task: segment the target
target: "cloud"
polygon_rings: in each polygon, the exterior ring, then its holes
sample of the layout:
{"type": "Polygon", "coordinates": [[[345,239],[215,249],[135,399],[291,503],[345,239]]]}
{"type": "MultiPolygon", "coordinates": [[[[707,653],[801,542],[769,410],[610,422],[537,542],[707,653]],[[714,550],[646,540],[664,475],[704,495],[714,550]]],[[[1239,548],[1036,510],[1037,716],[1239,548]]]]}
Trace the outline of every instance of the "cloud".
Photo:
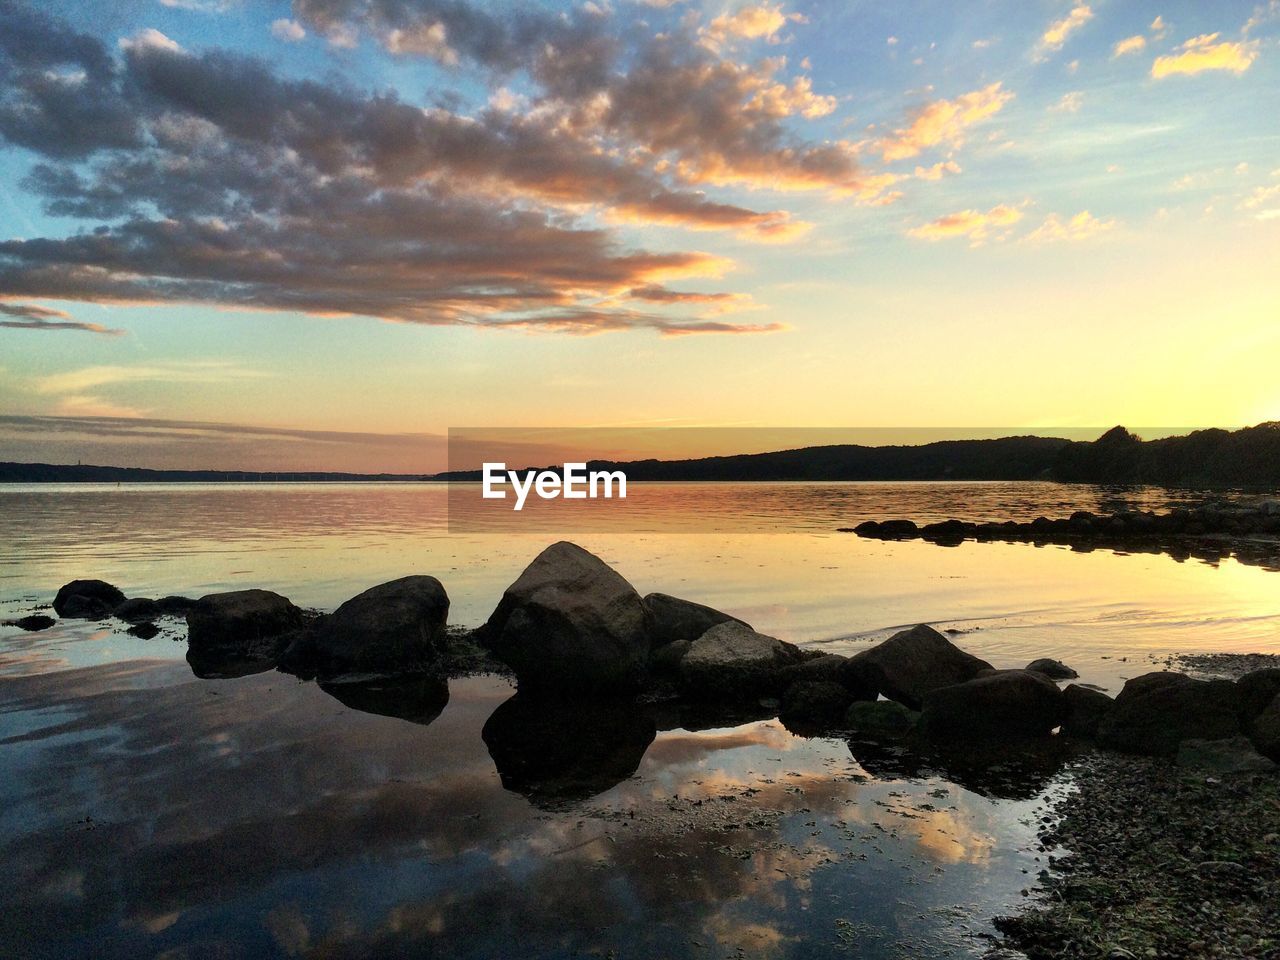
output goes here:
{"type": "Polygon", "coordinates": [[[1113,59],[1132,53],[1141,52],[1146,46],[1146,38],[1140,34],[1124,38],[1113,45],[1112,56],[1113,59]]]}
{"type": "Polygon", "coordinates": [[[1071,91],[1062,95],[1060,99],[1050,106],[1050,111],[1055,112],[1077,113],[1083,105],[1083,93],[1080,91],[1071,91]]]}
{"type": "Polygon", "coordinates": [[[1192,75],[1207,71],[1228,71],[1238,75],[1248,70],[1258,55],[1259,46],[1257,41],[1242,42],[1218,41],[1219,33],[1199,35],[1186,41],[1177,49],[1181,52],[1157,57],[1151,66],[1151,76],[1158,79],[1177,74],[1192,75]]]}
{"type": "Polygon", "coordinates": [[[270,29],[272,36],[282,41],[293,43],[299,42],[306,37],[306,29],[296,21],[285,18],[281,18],[272,22],[270,29]]]}
{"type": "MultiPolygon", "coordinates": [[[[525,70],[534,86],[520,112],[493,106],[473,115],[403,102],[392,93],[364,94],[340,83],[283,79],[262,61],[220,51],[188,52],[157,31],[144,31],[121,43],[118,61],[100,42],[34,10],[0,7],[0,65],[0,135],[43,156],[23,183],[54,214],[98,223],[73,235],[0,240],[0,296],[116,303],[205,303],[233,308],[363,316],[403,322],[568,330],[637,328],[686,332],[682,316],[603,311],[594,305],[627,290],[691,276],[722,276],[730,264],[696,250],[657,252],[626,247],[612,232],[584,225],[584,218],[733,230],[768,243],[793,239],[809,227],[780,210],[755,210],[709,197],[701,187],[721,184],[857,192],[867,183],[848,144],[804,142],[783,121],[828,113],[834,102],[813,92],[806,77],[783,78],[782,57],[747,65],[720,58],[688,35],[643,36],[620,71],[621,39],[601,33],[597,18],[564,20],[523,13],[501,21],[466,5],[419,3],[388,20],[351,22],[320,16],[316,0],[299,0],[294,16],[321,32],[367,29],[408,56],[441,56],[420,43],[425,16],[458,57],[493,70],[525,70]],[[84,83],[49,87],[49,70],[71,66],[86,74],[84,83]]],[[[689,331],[747,332],[755,327],[698,325],[689,331]]]]}
{"type": "Polygon", "coordinates": [[[75,321],[68,312],[31,304],[0,303],[0,327],[9,328],[48,331],[81,331],[110,336],[119,336],[125,333],[123,329],[110,328],[100,324],[75,321]]]}
{"type": "Polygon", "coordinates": [[[1093,18],[1094,14],[1088,4],[1079,4],[1071,9],[1066,16],[1052,23],[1045,31],[1038,42],[1036,50],[1036,58],[1043,60],[1051,53],[1061,49],[1072,34],[1093,18]]]}
{"type": "Polygon", "coordinates": [[[120,365],[107,365],[91,366],[35,379],[35,391],[41,394],[76,394],[103,386],[147,382],[182,383],[220,383],[259,378],[264,375],[259,371],[222,361],[173,361],[132,366],[120,365]]]}
{"type": "Polygon", "coordinates": [[[804,22],[804,18],[798,14],[786,14],[780,5],[761,4],[743,7],[732,13],[723,14],[713,19],[703,31],[703,36],[715,46],[733,39],[760,40],[774,41],[778,32],[790,21],[804,22]]]}
{"type": "Polygon", "coordinates": [[[913,237],[934,241],[964,237],[973,242],[981,242],[994,232],[998,233],[1018,222],[1024,214],[1016,207],[1002,203],[984,212],[972,208],[946,215],[928,223],[909,230],[908,234],[913,237]]]}
{"type": "Polygon", "coordinates": [[[877,146],[887,162],[916,156],[925,149],[941,145],[956,147],[962,143],[968,128],[990,118],[1001,110],[1013,97],[1013,93],[1003,90],[1001,82],[995,82],[985,87],[962,95],[952,100],[941,99],[928,104],[921,108],[907,127],[895,131],[892,137],[881,140],[877,146]]]}
{"type": "Polygon", "coordinates": [[[97,396],[87,395],[70,395],[59,398],[53,412],[58,416],[79,417],[104,417],[125,419],[143,417],[148,413],[145,409],[115,402],[97,396]]]}
{"type": "Polygon", "coordinates": [[[1062,241],[1084,241],[1113,229],[1118,224],[1115,219],[1097,219],[1088,210],[1084,210],[1064,221],[1055,213],[1050,214],[1040,226],[1025,237],[1028,242],[1035,243],[1062,241]]]}
{"type": "Polygon", "coordinates": [[[960,165],[952,160],[947,160],[936,163],[929,167],[916,166],[914,176],[918,179],[929,181],[937,181],[942,179],[945,174],[958,174],[962,172],[960,165]]]}

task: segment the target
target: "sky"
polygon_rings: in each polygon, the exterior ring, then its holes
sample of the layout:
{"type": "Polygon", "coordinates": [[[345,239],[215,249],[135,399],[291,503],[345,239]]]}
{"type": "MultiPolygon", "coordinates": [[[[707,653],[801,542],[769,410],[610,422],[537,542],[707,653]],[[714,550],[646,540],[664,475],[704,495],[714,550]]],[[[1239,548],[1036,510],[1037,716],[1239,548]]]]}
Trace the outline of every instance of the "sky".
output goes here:
{"type": "Polygon", "coordinates": [[[110,3],[0,1],[0,459],[224,469],[416,471],[440,468],[441,437],[458,427],[1005,427],[1022,432],[1114,425],[1240,426],[1280,418],[1280,2],[743,2],[675,0],[503,4],[476,0],[124,0],[110,3]]]}

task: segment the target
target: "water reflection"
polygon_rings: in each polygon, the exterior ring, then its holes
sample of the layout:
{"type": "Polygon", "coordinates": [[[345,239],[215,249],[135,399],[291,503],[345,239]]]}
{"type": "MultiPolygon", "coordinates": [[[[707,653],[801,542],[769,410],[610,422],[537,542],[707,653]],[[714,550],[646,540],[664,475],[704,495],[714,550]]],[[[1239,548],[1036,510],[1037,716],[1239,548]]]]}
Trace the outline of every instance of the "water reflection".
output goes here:
{"type": "Polygon", "coordinates": [[[320,689],[351,709],[382,716],[393,717],[425,726],[438,718],[448,704],[449,696],[448,682],[440,677],[416,674],[403,677],[381,678],[373,680],[319,683],[320,689]]]}

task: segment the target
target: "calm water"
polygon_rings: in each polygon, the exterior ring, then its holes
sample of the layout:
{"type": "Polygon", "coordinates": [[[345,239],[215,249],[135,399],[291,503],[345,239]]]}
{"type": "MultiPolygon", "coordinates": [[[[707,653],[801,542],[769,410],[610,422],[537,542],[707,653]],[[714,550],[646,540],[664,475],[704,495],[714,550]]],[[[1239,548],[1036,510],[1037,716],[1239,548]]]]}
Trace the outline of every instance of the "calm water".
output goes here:
{"type": "MultiPolygon", "coordinates": [[[[114,957],[649,956],[935,957],[979,955],[990,916],[1015,908],[1047,862],[1034,844],[1036,810],[1070,783],[1055,757],[1014,772],[973,757],[902,758],[857,743],[792,736],[774,719],[694,718],[631,710],[570,717],[528,714],[503,680],[483,676],[364,704],[276,673],[213,682],[192,677],[179,624],[149,642],[128,637],[111,623],[66,622],[40,634],[0,626],[0,852],[11,905],[0,918],[0,956],[114,957]]],[[[1280,579],[1260,567],[1015,544],[882,543],[833,532],[870,517],[1007,519],[1122,505],[1161,507],[1177,498],[1159,490],[1113,491],[1048,484],[779,484],[634,487],[630,531],[602,529],[572,537],[614,565],[641,590],[679,594],[734,612],[762,630],[805,645],[851,653],[903,625],[922,621],[966,631],[957,642],[1003,667],[1048,654],[1069,661],[1089,681],[1111,688],[1174,651],[1280,651],[1280,579]]],[[[512,531],[449,533],[441,486],[0,487],[0,617],[27,613],[73,576],[101,576],[142,597],[263,585],[325,610],[372,584],[413,572],[438,575],[451,593],[454,623],[479,624],[523,567],[553,536],[512,531]]]]}

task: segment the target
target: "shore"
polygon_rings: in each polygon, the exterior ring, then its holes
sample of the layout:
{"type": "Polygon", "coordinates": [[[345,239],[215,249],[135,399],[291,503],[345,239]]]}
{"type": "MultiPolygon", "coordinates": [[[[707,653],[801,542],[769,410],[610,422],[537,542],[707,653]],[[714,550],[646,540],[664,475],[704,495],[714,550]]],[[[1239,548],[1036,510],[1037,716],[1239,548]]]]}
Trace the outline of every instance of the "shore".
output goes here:
{"type": "MultiPolygon", "coordinates": [[[[1057,958],[1233,958],[1257,960],[1280,957],[1280,783],[1273,774],[1239,774],[1219,777],[1181,767],[1172,760],[1093,752],[1075,762],[1076,789],[1065,796],[1047,816],[1040,838],[1054,866],[1043,874],[1034,904],[1021,914],[995,920],[1006,946],[1034,960],[1057,958]]],[[[1211,654],[1173,657],[1188,671],[1216,677],[1237,677],[1252,670],[1280,665],[1280,656],[1264,654],[1211,654]]]]}

